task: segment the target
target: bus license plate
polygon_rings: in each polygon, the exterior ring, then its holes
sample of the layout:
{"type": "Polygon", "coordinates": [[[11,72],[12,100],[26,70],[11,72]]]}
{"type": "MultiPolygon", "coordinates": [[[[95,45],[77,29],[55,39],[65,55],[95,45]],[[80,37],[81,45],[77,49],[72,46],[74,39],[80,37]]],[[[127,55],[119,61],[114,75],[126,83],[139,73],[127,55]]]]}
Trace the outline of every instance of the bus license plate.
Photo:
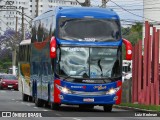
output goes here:
{"type": "Polygon", "coordinates": [[[94,98],[85,98],[84,97],[83,102],[94,102],[94,98]]]}

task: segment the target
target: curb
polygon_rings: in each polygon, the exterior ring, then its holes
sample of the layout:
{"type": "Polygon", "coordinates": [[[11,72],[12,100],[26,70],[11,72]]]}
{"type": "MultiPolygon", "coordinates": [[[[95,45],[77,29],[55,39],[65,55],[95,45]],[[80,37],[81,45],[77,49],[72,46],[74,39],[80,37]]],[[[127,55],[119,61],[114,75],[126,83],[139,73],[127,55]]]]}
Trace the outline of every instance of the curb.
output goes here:
{"type": "Polygon", "coordinates": [[[125,106],[114,105],[113,108],[117,108],[127,110],[137,111],[144,112],[156,113],[160,114],[160,112],[158,111],[152,110],[148,110],[144,109],[136,108],[125,106]]]}

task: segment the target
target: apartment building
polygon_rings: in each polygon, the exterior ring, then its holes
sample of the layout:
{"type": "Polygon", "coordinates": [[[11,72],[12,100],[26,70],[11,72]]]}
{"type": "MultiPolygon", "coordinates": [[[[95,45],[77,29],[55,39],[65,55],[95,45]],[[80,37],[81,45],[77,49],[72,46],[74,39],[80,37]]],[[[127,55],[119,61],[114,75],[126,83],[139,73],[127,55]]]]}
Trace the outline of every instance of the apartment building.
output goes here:
{"type": "Polygon", "coordinates": [[[79,6],[79,4],[75,1],[77,0],[1,0],[0,3],[0,13],[1,11],[0,18],[0,35],[2,35],[7,29],[11,29],[15,30],[16,28],[16,16],[18,19],[18,30],[21,30],[22,22],[22,16],[21,14],[22,10],[22,6],[24,9],[24,14],[27,16],[24,16],[24,25],[25,31],[30,31],[31,21],[30,17],[31,18],[34,18],[39,15],[46,11],[47,9],[56,7],[57,6],[79,6]],[[8,10],[9,11],[4,11],[4,10],[8,10]],[[29,16],[30,18],[26,17],[29,16]],[[13,9],[8,9],[11,8],[13,9]]]}

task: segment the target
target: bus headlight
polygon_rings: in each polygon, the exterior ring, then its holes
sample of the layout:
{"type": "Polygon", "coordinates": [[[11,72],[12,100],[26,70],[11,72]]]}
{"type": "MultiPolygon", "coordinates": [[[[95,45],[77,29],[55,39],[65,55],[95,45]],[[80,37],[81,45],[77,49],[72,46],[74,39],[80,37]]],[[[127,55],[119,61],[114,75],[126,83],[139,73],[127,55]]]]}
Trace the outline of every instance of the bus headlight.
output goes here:
{"type": "Polygon", "coordinates": [[[71,92],[68,88],[60,86],[56,84],[56,86],[62,93],[67,94],[71,94],[71,92]]]}
{"type": "Polygon", "coordinates": [[[105,93],[108,95],[112,95],[116,93],[121,87],[122,86],[116,88],[112,88],[110,89],[105,93]]]}

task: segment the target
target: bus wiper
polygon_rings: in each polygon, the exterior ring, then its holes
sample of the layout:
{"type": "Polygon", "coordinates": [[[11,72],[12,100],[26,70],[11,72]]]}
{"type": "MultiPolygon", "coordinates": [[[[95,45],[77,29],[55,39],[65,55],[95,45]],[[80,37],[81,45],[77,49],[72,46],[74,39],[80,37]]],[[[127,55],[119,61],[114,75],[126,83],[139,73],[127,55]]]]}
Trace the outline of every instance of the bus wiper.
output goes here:
{"type": "Polygon", "coordinates": [[[66,23],[72,21],[77,20],[75,19],[70,19],[68,20],[67,20],[61,23],[60,27],[62,28],[62,27],[66,25],[66,23]]]}
{"type": "Polygon", "coordinates": [[[70,76],[66,76],[60,75],[56,73],[57,78],[64,80],[64,81],[69,78],[72,78],[70,74],[70,76]]]}
{"type": "Polygon", "coordinates": [[[116,76],[118,77],[108,77],[106,78],[112,81],[112,82],[116,81],[122,77],[120,76],[116,76]]]}
{"type": "Polygon", "coordinates": [[[101,59],[98,60],[98,65],[101,71],[101,76],[102,78],[103,74],[102,68],[100,63],[101,59]]]}
{"type": "Polygon", "coordinates": [[[69,78],[73,78],[71,76],[73,75],[68,75],[70,76],[64,77],[64,81],[65,80],[69,78]]]}

